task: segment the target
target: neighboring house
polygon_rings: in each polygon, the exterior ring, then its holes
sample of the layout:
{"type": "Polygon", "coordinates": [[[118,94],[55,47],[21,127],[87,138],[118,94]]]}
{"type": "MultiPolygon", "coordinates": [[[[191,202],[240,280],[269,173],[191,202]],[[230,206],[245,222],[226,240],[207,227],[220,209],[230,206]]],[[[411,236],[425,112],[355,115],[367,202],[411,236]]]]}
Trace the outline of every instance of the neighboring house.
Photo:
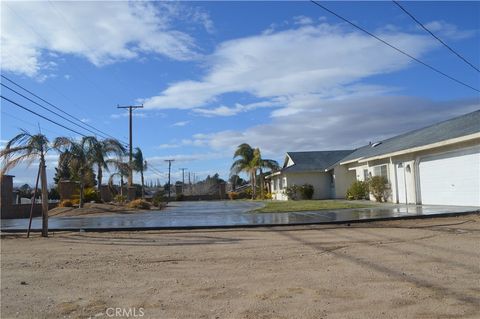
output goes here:
{"type": "Polygon", "coordinates": [[[387,178],[391,186],[389,201],[397,203],[480,206],[480,110],[443,122],[361,147],[336,163],[354,172],[357,180],[364,180],[370,176],[382,175],[387,178]]]}
{"type": "Polygon", "coordinates": [[[354,151],[350,150],[337,150],[335,151],[288,152],[282,169],[267,176],[266,179],[270,181],[270,186],[273,199],[280,200],[288,200],[285,191],[287,187],[295,185],[300,186],[306,184],[311,184],[314,188],[313,199],[344,198],[347,188],[355,179],[355,173],[342,166],[338,165],[327,171],[325,170],[354,151]]]}

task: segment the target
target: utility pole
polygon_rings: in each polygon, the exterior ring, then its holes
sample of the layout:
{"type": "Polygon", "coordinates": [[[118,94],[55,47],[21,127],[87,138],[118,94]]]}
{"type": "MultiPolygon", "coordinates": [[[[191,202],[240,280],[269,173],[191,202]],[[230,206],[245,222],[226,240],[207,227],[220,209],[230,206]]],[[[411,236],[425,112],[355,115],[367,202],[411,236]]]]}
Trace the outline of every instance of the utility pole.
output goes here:
{"type": "Polygon", "coordinates": [[[188,168],[180,168],[179,170],[183,171],[182,172],[182,193],[184,193],[185,176],[185,170],[188,168]]]}
{"type": "Polygon", "coordinates": [[[132,113],[133,109],[142,108],[143,108],[143,105],[135,106],[123,106],[117,105],[117,108],[124,109],[129,109],[129,168],[128,185],[131,186],[133,185],[133,180],[132,159],[133,155],[132,138],[132,113]]]}
{"type": "Polygon", "coordinates": [[[168,174],[168,197],[170,200],[171,188],[171,163],[175,160],[173,159],[168,159],[164,161],[169,163],[168,174]]]}

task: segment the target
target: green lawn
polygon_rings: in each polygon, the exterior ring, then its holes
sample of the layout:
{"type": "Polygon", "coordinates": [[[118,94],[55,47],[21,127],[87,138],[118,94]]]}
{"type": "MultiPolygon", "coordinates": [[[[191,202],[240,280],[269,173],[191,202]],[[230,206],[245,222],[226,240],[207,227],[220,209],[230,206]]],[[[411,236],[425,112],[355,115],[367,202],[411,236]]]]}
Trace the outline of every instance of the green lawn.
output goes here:
{"type": "Polygon", "coordinates": [[[332,210],[333,209],[361,208],[372,207],[372,205],[341,200],[299,200],[293,201],[265,201],[265,207],[254,210],[253,212],[261,213],[284,212],[307,211],[332,210]]]}

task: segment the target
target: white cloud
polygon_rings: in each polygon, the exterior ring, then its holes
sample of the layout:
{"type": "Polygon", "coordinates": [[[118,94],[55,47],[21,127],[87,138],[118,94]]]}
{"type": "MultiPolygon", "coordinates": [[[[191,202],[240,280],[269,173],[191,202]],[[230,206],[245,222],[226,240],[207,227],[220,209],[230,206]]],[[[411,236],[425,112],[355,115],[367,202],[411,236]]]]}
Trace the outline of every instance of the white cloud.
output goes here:
{"type": "MultiPolygon", "coordinates": [[[[457,40],[468,38],[474,35],[476,31],[472,30],[459,30],[457,26],[444,21],[440,21],[436,20],[437,21],[432,21],[425,24],[425,27],[433,33],[442,38],[445,38],[457,40]]],[[[422,29],[419,25],[417,29],[422,29]]]]}
{"type": "Polygon", "coordinates": [[[178,144],[170,143],[172,144],[166,143],[165,144],[161,144],[154,148],[161,149],[179,148],[182,145],[178,144]]]}
{"type": "Polygon", "coordinates": [[[313,24],[314,22],[312,18],[305,16],[301,15],[303,16],[296,16],[293,18],[294,22],[294,24],[301,25],[306,25],[313,24]]]}
{"type": "MultiPolygon", "coordinates": [[[[412,61],[369,36],[334,25],[323,23],[318,25],[308,25],[292,29],[232,40],[221,43],[211,55],[206,58],[208,66],[205,76],[199,81],[188,80],[172,84],[159,95],[142,100],[146,108],[158,109],[174,108],[183,109],[202,108],[196,112],[208,115],[229,115],[239,113],[242,108],[221,106],[209,110],[207,106],[216,102],[220,95],[231,92],[247,93],[255,97],[265,99],[287,99],[295,95],[314,94],[329,97],[350,91],[361,80],[373,75],[383,74],[403,69],[410,65],[412,61]]],[[[437,45],[429,36],[396,32],[385,32],[379,35],[415,56],[419,57],[437,45]]]]}
{"type": "Polygon", "coordinates": [[[97,67],[118,61],[136,58],[145,53],[153,53],[177,60],[186,60],[198,57],[194,39],[187,33],[173,29],[173,20],[186,19],[191,23],[202,23],[208,31],[213,29],[213,24],[206,12],[181,4],[157,2],[132,2],[122,1],[100,2],[7,2],[3,1],[1,17],[2,69],[31,76],[39,76],[59,54],[68,54],[86,58],[97,67]]]}
{"type": "Polygon", "coordinates": [[[310,97],[309,101],[304,103],[303,111],[288,116],[274,117],[271,123],[251,127],[243,131],[228,130],[210,134],[195,134],[189,143],[193,144],[232,153],[234,148],[241,143],[248,143],[260,147],[266,155],[281,156],[288,151],[341,149],[357,148],[371,141],[381,140],[398,134],[442,121],[480,108],[480,103],[478,99],[437,102],[419,98],[400,96],[379,96],[377,97],[358,97],[341,100],[331,101],[315,100],[315,97],[310,97]]]}
{"type": "Polygon", "coordinates": [[[189,121],[181,121],[177,122],[171,125],[174,126],[179,127],[183,127],[189,124],[191,122],[189,121]]]}
{"type": "Polygon", "coordinates": [[[201,108],[193,109],[195,113],[208,117],[219,116],[233,116],[243,112],[246,112],[254,109],[268,107],[280,106],[282,104],[278,98],[276,101],[267,101],[252,103],[244,105],[237,102],[234,107],[220,106],[216,108],[210,109],[205,109],[201,108]]]}
{"type": "Polygon", "coordinates": [[[183,154],[173,154],[162,156],[157,156],[149,157],[146,159],[148,163],[152,163],[153,165],[157,165],[164,164],[165,160],[173,159],[177,162],[189,162],[206,160],[210,160],[223,158],[227,156],[229,157],[232,156],[228,153],[220,151],[216,151],[214,152],[205,153],[183,154]]]}

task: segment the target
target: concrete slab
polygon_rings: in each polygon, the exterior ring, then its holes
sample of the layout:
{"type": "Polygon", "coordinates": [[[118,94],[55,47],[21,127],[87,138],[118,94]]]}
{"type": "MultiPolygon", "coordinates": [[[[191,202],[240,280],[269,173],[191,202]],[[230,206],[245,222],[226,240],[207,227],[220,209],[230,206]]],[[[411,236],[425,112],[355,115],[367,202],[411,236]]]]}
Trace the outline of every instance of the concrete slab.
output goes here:
{"type": "MultiPolygon", "coordinates": [[[[336,223],[348,223],[405,218],[417,218],[439,216],[449,216],[468,213],[480,212],[480,207],[444,206],[423,206],[383,205],[376,207],[357,209],[347,209],[324,211],[315,211],[280,213],[255,213],[250,211],[263,205],[262,203],[242,201],[204,201],[200,202],[180,202],[172,203],[166,210],[144,212],[136,214],[70,217],[53,217],[49,219],[49,231],[101,231],[132,230],[219,228],[242,227],[258,227],[288,225],[323,224],[336,223]]],[[[28,225],[28,219],[1,220],[1,231],[6,232],[24,232],[28,225]]],[[[35,231],[41,230],[41,218],[34,218],[31,228],[35,231]]]]}

